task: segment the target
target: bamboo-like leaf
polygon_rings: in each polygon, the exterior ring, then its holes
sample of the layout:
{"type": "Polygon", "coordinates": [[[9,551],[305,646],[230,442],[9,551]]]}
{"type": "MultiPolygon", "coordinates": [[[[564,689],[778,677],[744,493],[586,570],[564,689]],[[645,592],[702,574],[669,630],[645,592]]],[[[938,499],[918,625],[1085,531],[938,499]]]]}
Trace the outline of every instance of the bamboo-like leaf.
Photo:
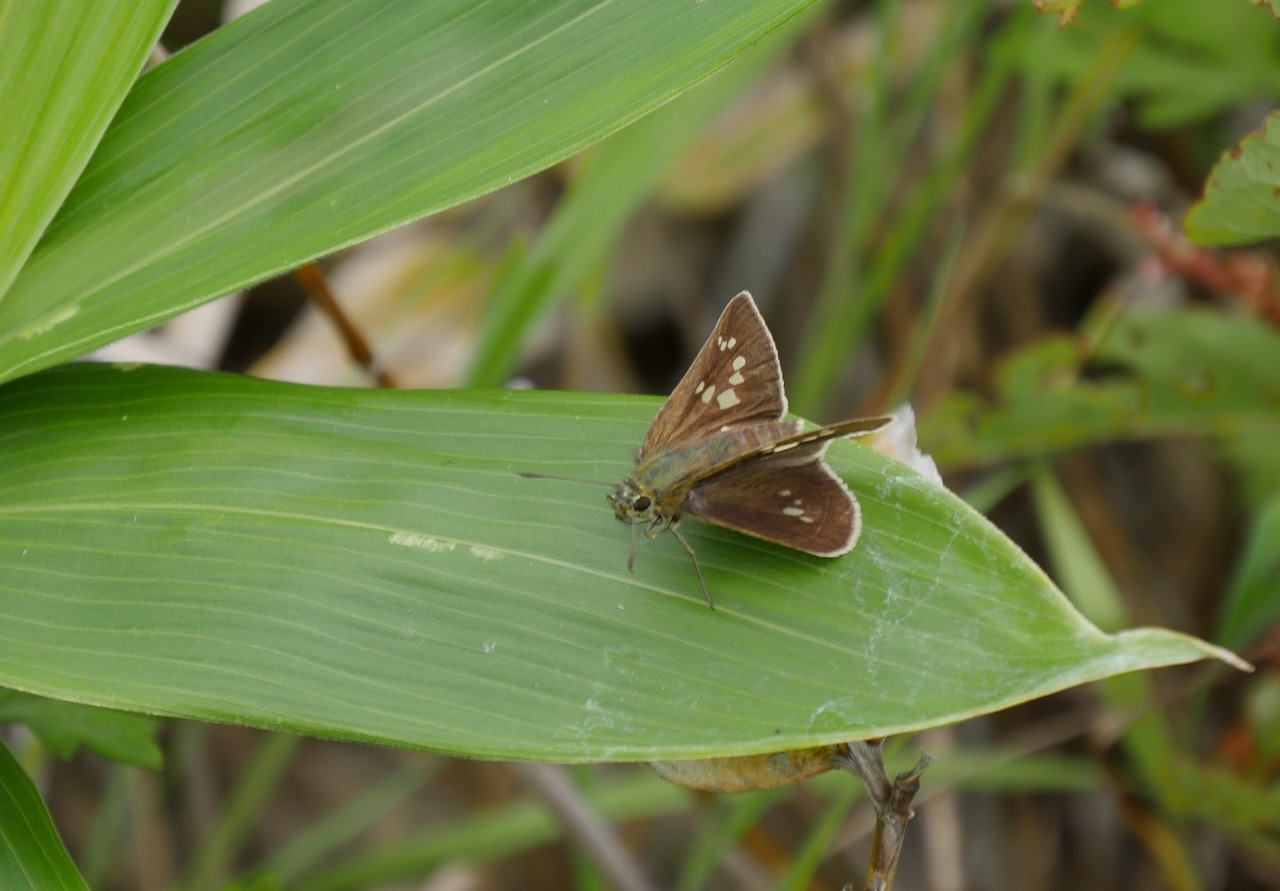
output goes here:
{"type": "Polygon", "coordinates": [[[864,533],[854,553],[827,561],[693,522],[686,526],[718,605],[708,611],[688,558],[674,540],[642,541],[634,574],[626,572],[628,536],[594,486],[517,476],[519,470],[620,479],[656,405],[641,397],[490,391],[399,393],[305,387],[170,369],[72,365],[8,384],[0,400],[0,683],[35,693],[130,710],[247,724],[487,757],[581,761],[694,757],[769,751],[893,733],[959,720],[1111,674],[1201,658],[1222,652],[1177,633],[1146,628],[1108,637],[1086,622],[1022,552],[961,500],[891,460],[851,442],[836,442],[829,457],[863,502],[864,533]]]}
{"type": "Polygon", "coordinates": [[[5,745],[0,741],[0,886],[7,891],[87,891],[87,887],[72,862],[33,783],[5,745]]]}
{"type": "Polygon", "coordinates": [[[0,380],[48,366],[233,290],[413,219],[499,187],[561,160],[659,105],[720,67],[814,0],[624,3],[617,0],[447,0],[411,4],[395,0],[274,0],[146,73],[131,91],[80,180],[0,307],[0,380]]]}
{"type": "Polygon", "coordinates": [[[0,295],[4,294],[76,179],[145,60],[177,0],[0,0],[0,173],[0,295]]]}

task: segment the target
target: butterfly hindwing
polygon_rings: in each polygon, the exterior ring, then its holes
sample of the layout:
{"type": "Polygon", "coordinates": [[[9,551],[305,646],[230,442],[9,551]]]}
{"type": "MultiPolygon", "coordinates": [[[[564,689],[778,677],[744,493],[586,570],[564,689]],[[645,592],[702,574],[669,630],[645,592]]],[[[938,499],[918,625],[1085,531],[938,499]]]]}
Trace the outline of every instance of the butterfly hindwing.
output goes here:
{"type": "Polygon", "coordinates": [[[844,483],[821,458],[829,440],[798,446],[794,449],[763,455],[702,481],[689,492],[684,505],[685,511],[699,519],[825,558],[845,554],[855,546],[860,530],[860,508],[844,483]]]}
{"type": "Polygon", "coordinates": [[[752,423],[777,421],[785,414],[786,405],[779,362],[773,340],[749,294],[742,291],[729,302],[712,333],[679,383],[653,421],[638,454],[641,459],[659,449],[698,441],[724,429],[752,423]]]}

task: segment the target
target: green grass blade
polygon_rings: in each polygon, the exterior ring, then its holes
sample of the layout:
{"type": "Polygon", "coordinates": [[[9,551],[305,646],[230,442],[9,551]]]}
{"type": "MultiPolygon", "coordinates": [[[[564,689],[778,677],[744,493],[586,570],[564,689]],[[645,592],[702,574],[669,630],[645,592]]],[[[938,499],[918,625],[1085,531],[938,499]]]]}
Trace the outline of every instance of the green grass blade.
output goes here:
{"type": "Polygon", "coordinates": [[[422,791],[428,781],[445,762],[444,758],[405,764],[337,808],[322,816],[254,866],[251,872],[252,880],[272,878],[291,888],[301,875],[316,868],[336,851],[351,844],[354,839],[403,802],[422,791]]]}
{"type": "Polygon", "coordinates": [[[1214,638],[1225,646],[1242,647],[1274,625],[1280,616],[1280,537],[1280,495],[1276,495],[1253,519],[1252,528],[1234,572],[1234,576],[1222,607],[1220,620],[1214,638]]]}
{"type": "Polygon", "coordinates": [[[718,604],[709,612],[687,556],[672,539],[643,542],[633,574],[626,571],[627,534],[594,486],[517,476],[529,470],[607,480],[621,478],[656,406],[651,398],[477,390],[403,393],[306,387],[171,369],[71,365],[7,385],[0,401],[0,683],[28,692],[125,709],[486,757],[562,761],[642,760],[757,753],[895,733],[959,720],[1119,672],[1199,659],[1220,652],[1187,636],[1149,628],[1107,637],[1085,621],[1018,548],[958,498],[891,460],[846,440],[832,445],[829,460],[860,496],[865,532],[851,556],[826,561],[694,522],[685,526],[718,604]]]}
{"type": "MultiPolygon", "coordinates": [[[[560,825],[543,805],[529,800],[518,800],[464,818],[368,852],[363,852],[289,885],[291,891],[355,891],[399,881],[419,880],[433,869],[452,862],[491,863],[544,845],[562,837],[560,825]]],[[[584,794],[588,804],[609,822],[618,823],[662,817],[688,810],[692,792],[662,781],[648,771],[641,769],[584,794]]]]}
{"type": "Polygon", "coordinates": [[[734,3],[635,4],[607,0],[395,2],[391,0],[275,0],[182,52],[139,78],[80,180],[0,307],[0,380],[77,355],[241,286],[513,181],[562,159],[653,109],[727,63],[754,42],[811,4],[812,0],[744,0],[734,3]]]}
{"type": "Polygon", "coordinates": [[[7,891],[87,891],[87,887],[69,857],[34,784],[6,746],[0,741],[0,886],[7,891]]]}
{"type": "Polygon", "coordinates": [[[185,891],[204,891],[218,886],[225,878],[240,852],[246,838],[261,818],[267,804],[280,785],[291,760],[302,740],[294,735],[277,733],[264,736],[221,806],[215,822],[209,828],[194,851],[179,887],[185,891]]]}
{"type": "Polygon", "coordinates": [[[808,16],[799,16],[761,41],[714,77],[599,145],[570,185],[534,244],[502,277],[489,304],[465,378],[466,386],[499,386],[509,377],[520,357],[519,349],[531,324],[557,300],[566,298],[607,258],[621,232],[639,207],[649,198],[669,164],[706,122],[786,48],[808,16]]]}

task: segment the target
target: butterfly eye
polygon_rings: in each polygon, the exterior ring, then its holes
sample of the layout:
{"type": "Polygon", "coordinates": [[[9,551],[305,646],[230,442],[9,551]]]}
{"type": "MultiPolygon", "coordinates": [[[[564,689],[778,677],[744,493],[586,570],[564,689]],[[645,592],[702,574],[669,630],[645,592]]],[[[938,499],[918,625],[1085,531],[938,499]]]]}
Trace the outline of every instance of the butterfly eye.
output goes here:
{"type": "Polygon", "coordinates": [[[651,506],[651,500],[648,496],[640,495],[633,503],[633,508],[638,511],[643,512],[648,510],[651,506]]]}

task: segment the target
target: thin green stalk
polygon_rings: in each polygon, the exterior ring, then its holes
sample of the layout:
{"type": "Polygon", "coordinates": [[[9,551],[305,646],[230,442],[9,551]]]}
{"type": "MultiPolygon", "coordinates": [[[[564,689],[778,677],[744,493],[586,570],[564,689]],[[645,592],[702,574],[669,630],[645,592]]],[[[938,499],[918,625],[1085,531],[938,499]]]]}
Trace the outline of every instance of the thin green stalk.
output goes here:
{"type": "Polygon", "coordinates": [[[796,854],[787,872],[776,887],[780,891],[804,891],[827,853],[849,810],[862,795],[862,788],[854,782],[847,782],[842,789],[830,802],[822,816],[809,833],[803,845],[796,854]]]}
{"type": "MultiPolygon", "coordinates": [[[[457,820],[440,828],[326,868],[322,874],[295,882],[292,891],[349,891],[399,881],[418,879],[444,864],[460,860],[479,863],[495,862],[560,838],[560,827],[544,806],[531,801],[522,801],[457,820]]],[[[690,792],[662,781],[647,771],[638,771],[585,797],[603,816],[615,822],[658,817],[685,811],[689,808],[690,792]]]]}
{"type": "Polygon", "coordinates": [[[105,886],[123,847],[122,837],[128,826],[128,810],[135,769],[112,763],[108,768],[107,780],[101,797],[95,809],[88,833],[81,852],[79,867],[86,882],[92,889],[105,886]]]}
{"type": "Polygon", "coordinates": [[[272,733],[264,737],[247,768],[230,792],[219,817],[207,837],[197,850],[181,886],[187,891],[201,891],[212,888],[228,874],[241,844],[260,818],[264,805],[276,789],[301,739],[288,734],[272,733]]]}
{"type": "Polygon", "coordinates": [[[970,506],[981,513],[985,514],[1017,488],[1026,483],[1032,472],[1025,464],[1011,464],[999,468],[987,474],[980,480],[959,493],[970,506]]]}
{"type": "MultiPolygon", "coordinates": [[[[893,84],[891,47],[897,26],[897,5],[883,0],[876,7],[877,37],[865,79],[860,81],[856,94],[852,132],[845,148],[847,155],[841,180],[840,213],[831,242],[830,261],[819,293],[808,320],[805,343],[810,344],[837,321],[849,294],[861,278],[863,249],[884,200],[887,186],[876,172],[877,164],[890,153],[883,144],[884,116],[893,84]]],[[[804,385],[811,347],[805,347],[797,386],[792,388],[793,403],[801,413],[812,414],[819,401],[810,397],[804,385]]]]}
{"type": "MultiPolygon", "coordinates": [[[[859,301],[854,303],[840,325],[829,327],[815,349],[813,361],[802,365],[797,391],[817,406],[827,398],[841,369],[887,301],[895,284],[918,253],[920,245],[935,222],[942,206],[954,187],[1004,89],[1006,78],[1003,72],[992,70],[985,75],[969,105],[959,138],[951,153],[929,173],[904,216],[888,233],[863,283],[859,301]]],[[[940,310],[945,312],[945,300],[940,310]]]]}
{"type": "Polygon", "coordinates": [[[284,886],[290,886],[297,878],[315,867],[336,850],[364,831],[398,805],[418,792],[438,771],[445,762],[437,758],[426,758],[400,767],[300,833],[253,869],[250,882],[270,876],[284,886]]]}
{"type": "Polygon", "coordinates": [[[753,826],[757,824],[767,811],[788,793],[772,791],[730,796],[717,796],[714,806],[704,810],[690,851],[684,862],[680,878],[676,886],[679,891],[697,891],[705,886],[721,864],[727,851],[753,826]]]}
{"type": "MultiPolygon", "coordinates": [[[[1117,632],[1128,624],[1123,602],[1111,577],[1055,476],[1046,468],[1031,479],[1031,491],[1050,559],[1066,590],[1087,617],[1105,631],[1117,632]]],[[[1137,715],[1122,737],[1122,746],[1149,793],[1161,801],[1175,788],[1173,768],[1179,756],[1164,715],[1158,710],[1156,692],[1148,676],[1132,674],[1109,678],[1100,685],[1108,704],[1137,715]]],[[[1198,887],[1202,884],[1189,868],[1192,860],[1172,824],[1144,833],[1147,838],[1159,837],[1162,846],[1153,855],[1174,887],[1198,887]]]]}
{"type": "MultiPolygon", "coordinates": [[[[572,853],[573,887],[575,891],[608,891],[609,886],[603,871],[594,859],[587,855],[575,844],[571,849],[572,853]]],[[[600,792],[599,773],[595,765],[579,764],[568,768],[576,788],[583,794],[594,794],[600,792]]]]}
{"type": "MultiPolygon", "coordinates": [[[[891,290],[936,218],[938,209],[949,194],[1000,96],[1008,75],[1003,69],[987,68],[969,104],[952,150],[930,172],[902,217],[889,228],[860,282],[850,272],[860,264],[859,258],[870,253],[871,221],[882,218],[895,181],[903,176],[908,152],[917,136],[939,78],[946,66],[968,43],[959,38],[969,33],[976,20],[958,14],[942,29],[929,63],[909,93],[903,119],[891,132],[893,139],[873,152],[879,166],[866,168],[848,187],[847,196],[853,203],[851,221],[836,249],[842,256],[825,281],[806,335],[801,361],[792,379],[792,400],[800,414],[819,416],[829,399],[834,383],[873,319],[879,314],[891,290]],[[883,201],[865,212],[863,193],[883,195],[883,201]],[[876,191],[874,183],[884,184],[876,191]]],[[[972,11],[973,6],[963,6],[960,11],[972,11]]]]}
{"type": "Polygon", "coordinates": [[[926,297],[923,312],[910,343],[907,354],[903,359],[898,369],[896,378],[885,401],[885,408],[892,408],[909,399],[925,357],[928,347],[934,336],[951,279],[964,238],[964,226],[956,225],[934,277],[929,293],[926,297]]]}

